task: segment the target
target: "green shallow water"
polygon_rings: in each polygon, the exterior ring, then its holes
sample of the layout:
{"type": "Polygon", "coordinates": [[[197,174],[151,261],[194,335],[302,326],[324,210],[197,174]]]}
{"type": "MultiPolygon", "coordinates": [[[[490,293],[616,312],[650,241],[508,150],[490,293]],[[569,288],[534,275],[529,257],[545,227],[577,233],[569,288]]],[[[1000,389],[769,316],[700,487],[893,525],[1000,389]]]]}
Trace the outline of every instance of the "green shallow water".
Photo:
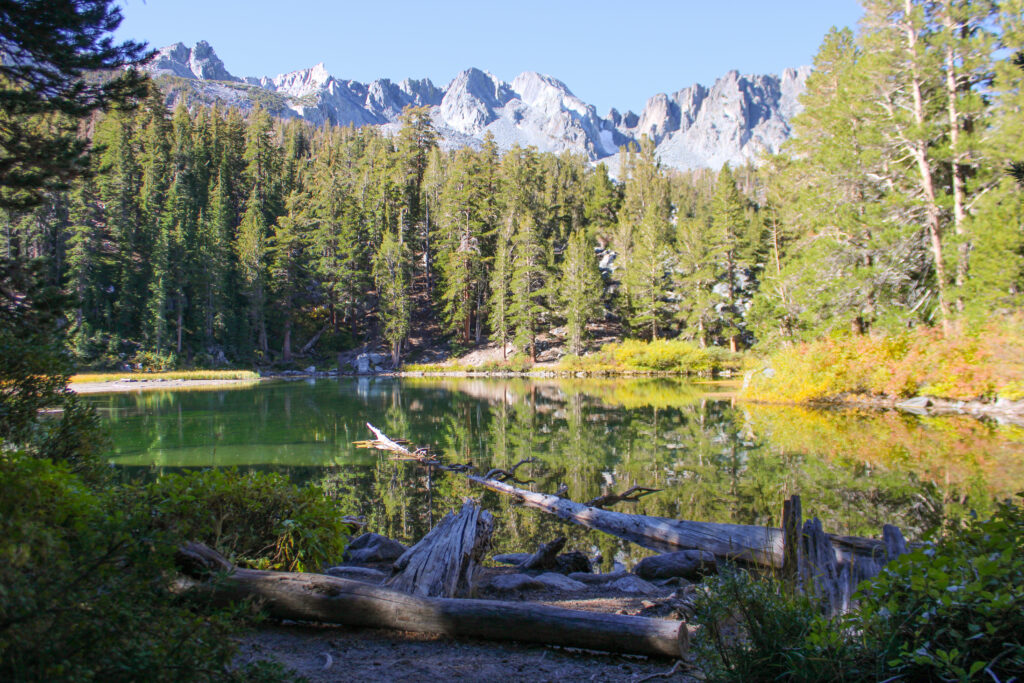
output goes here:
{"type": "Polygon", "coordinates": [[[354,378],[338,380],[279,381],[222,390],[145,392],[86,396],[109,428],[112,441],[110,460],[129,478],[150,478],[183,468],[232,466],[280,471],[297,482],[318,482],[337,500],[345,513],[366,515],[370,529],[409,541],[417,538],[466,496],[481,497],[498,518],[497,551],[519,551],[558,535],[570,535],[570,546],[629,561],[645,553],[612,538],[572,527],[537,512],[519,509],[492,493],[483,494],[456,474],[427,474],[414,463],[390,461],[387,455],[354,447],[353,442],[371,437],[364,423],[371,422],[391,436],[432,448],[450,462],[473,462],[480,470],[511,465],[528,456],[538,461],[519,469],[536,490],[552,492],[564,483],[572,500],[587,501],[609,486],[618,492],[636,483],[665,490],[619,509],[652,515],[712,521],[776,525],[782,499],[795,492],[803,496],[805,514],[819,515],[830,532],[877,536],[883,523],[897,523],[909,537],[919,537],[947,518],[975,509],[984,515],[994,499],[1024,489],[1024,429],[961,417],[924,418],[888,412],[824,411],[733,403],[727,395],[675,380],[595,380],[537,381],[497,379],[354,378]]]}

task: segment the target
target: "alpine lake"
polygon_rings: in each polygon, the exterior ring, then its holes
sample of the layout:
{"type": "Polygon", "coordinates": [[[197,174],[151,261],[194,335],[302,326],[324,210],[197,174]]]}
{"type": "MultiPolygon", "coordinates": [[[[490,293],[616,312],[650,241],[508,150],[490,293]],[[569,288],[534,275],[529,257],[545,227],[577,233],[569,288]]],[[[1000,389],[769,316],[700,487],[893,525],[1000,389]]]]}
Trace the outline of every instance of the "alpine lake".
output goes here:
{"type": "Polygon", "coordinates": [[[948,520],[991,512],[994,502],[1024,489],[1024,427],[962,416],[917,416],[894,411],[824,410],[737,402],[727,387],[668,379],[540,379],[354,377],[338,379],[272,380],[230,388],[83,395],[99,412],[111,438],[110,462],[127,479],[147,479],[190,468],[229,467],[279,472],[298,484],[317,483],[338,502],[340,513],[364,516],[368,530],[413,543],[466,497],[480,498],[495,515],[494,552],[533,552],[538,544],[564,534],[568,548],[601,555],[607,569],[613,561],[632,562],[652,553],[607,535],[577,527],[470,484],[462,474],[428,470],[416,463],[392,459],[389,453],[357,448],[353,442],[372,438],[367,421],[391,437],[429,448],[447,463],[472,463],[481,473],[534,457],[515,472],[534,490],[553,493],[564,483],[569,499],[584,502],[606,491],[620,492],[636,484],[663,490],[613,509],[663,517],[778,526],[783,499],[797,492],[802,496],[805,518],[819,516],[828,532],[879,537],[883,523],[897,524],[909,540],[922,538],[948,520]]]}

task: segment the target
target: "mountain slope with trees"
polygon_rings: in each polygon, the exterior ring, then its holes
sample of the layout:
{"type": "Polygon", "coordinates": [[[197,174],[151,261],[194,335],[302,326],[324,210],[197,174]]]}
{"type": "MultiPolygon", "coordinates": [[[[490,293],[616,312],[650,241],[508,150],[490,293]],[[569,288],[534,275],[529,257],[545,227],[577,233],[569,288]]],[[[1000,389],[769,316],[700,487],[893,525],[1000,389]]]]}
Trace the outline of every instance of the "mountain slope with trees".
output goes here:
{"type": "Polygon", "coordinates": [[[581,155],[515,147],[503,153],[489,136],[478,149],[443,150],[427,108],[407,107],[393,137],[373,127],[332,127],[220,107],[165,110],[163,93],[153,85],[131,108],[94,116],[87,129],[97,150],[88,175],[68,190],[49,189],[39,207],[8,211],[0,249],[13,257],[47,257],[49,282],[76,295],[74,346],[81,364],[107,367],[128,361],[151,366],[288,363],[382,342],[397,363],[406,355],[410,330],[436,322],[456,351],[490,340],[536,358],[538,336],[562,326],[573,350],[583,349],[588,324],[611,325],[622,336],[652,339],[681,337],[701,346],[768,347],[840,332],[864,333],[936,324],[949,334],[959,321],[1019,310],[1024,274],[1022,187],[1005,170],[1023,155],[1019,134],[1022,77],[1005,49],[1024,42],[1018,2],[893,2],[867,2],[862,32],[832,31],[825,38],[793,125],[797,135],[767,165],[684,172],[664,168],[652,140],[619,151],[619,180],[581,155]]]}

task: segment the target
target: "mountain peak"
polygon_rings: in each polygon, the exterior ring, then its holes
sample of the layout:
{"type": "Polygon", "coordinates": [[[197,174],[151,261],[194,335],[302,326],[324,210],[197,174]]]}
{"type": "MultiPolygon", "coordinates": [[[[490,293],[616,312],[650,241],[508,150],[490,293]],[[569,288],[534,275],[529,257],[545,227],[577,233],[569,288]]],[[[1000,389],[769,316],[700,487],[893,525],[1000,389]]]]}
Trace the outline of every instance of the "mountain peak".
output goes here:
{"type": "Polygon", "coordinates": [[[191,49],[181,42],[159,49],[151,61],[146,65],[146,69],[155,75],[169,75],[187,79],[231,81],[240,80],[229,73],[209,43],[201,40],[191,49]]]}
{"type": "MultiPolygon", "coordinates": [[[[322,61],[309,68],[260,79],[246,78],[244,82],[283,95],[273,114],[278,116],[299,117],[317,124],[383,125],[386,135],[397,129],[397,120],[406,106],[429,106],[444,147],[477,146],[489,132],[502,149],[531,145],[543,151],[580,153],[592,160],[607,159],[613,167],[619,146],[649,137],[657,144],[655,152],[666,166],[685,169],[755,162],[767,152],[775,152],[790,134],[789,121],[799,110],[799,98],[811,68],[786,69],[781,75],[742,75],[736,70],[729,71],[709,87],[695,84],[670,94],[658,93],[650,98],[640,115],[613,109],[604,118],[589,104],[577,97],[562,80],[534,71],[523,71],[510,84],[482,69],[471,67],[459,72],[443,90],[427,79],[405,79],[397,84],[383,77],[367,84],[332,77],[322,61]]],[[[146,68],[155,75],[167,74],[189,80],[191,89],[170,89],[169,105],[183,98],[190,104],[222,102],[250,110],[258,98],[250,91],[208,81],[236,81],[207,41],[199,41],[192,49],[180,42],[160,49],[146,68]]]]}

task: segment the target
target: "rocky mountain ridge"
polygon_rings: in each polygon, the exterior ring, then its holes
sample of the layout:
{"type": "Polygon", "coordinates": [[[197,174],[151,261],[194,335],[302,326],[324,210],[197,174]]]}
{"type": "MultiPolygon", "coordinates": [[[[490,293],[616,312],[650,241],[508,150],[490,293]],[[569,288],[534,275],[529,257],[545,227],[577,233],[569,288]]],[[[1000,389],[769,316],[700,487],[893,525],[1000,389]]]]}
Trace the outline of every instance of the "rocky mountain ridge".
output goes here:
{"type": "Polygon", "coordinates": [[[277,116],[303,118],[315,124],[382,126],[387,133],[398,129],[397,119],[406,105],[429,106],[444,147],[478,146],[489,131],[500,148],[533,145],[542,151],[582,153],[592,161],[605,160],[614,166],[619,146],[648,137],[656,144],[656,153],[666,166],[682,169],[719,168],[725,163],[738,165],[777,151],[790,134],[789,120],[799,109],[798,101],[811,68],[787,69],[780,75],[742,75],[732,70],[709,87],[696,84],[671,94],[660,93],[650,98],[641,113],[611,111],[602,118],[593,106],[576,97],[564,82],[536,72],[524,72],[508,83],[481,69],[471,68],[459,73],[443,90],[427,79],[395,82],[383,78],[367,84],[333,77],[322,64],[273,77],[240,78],[231,74],[209,44],[202,40],[191,48],[180,43],[161,49],[146,67],[167,93],[168,106],[221,103],[250,110],[257,102],[277,116]]]}

